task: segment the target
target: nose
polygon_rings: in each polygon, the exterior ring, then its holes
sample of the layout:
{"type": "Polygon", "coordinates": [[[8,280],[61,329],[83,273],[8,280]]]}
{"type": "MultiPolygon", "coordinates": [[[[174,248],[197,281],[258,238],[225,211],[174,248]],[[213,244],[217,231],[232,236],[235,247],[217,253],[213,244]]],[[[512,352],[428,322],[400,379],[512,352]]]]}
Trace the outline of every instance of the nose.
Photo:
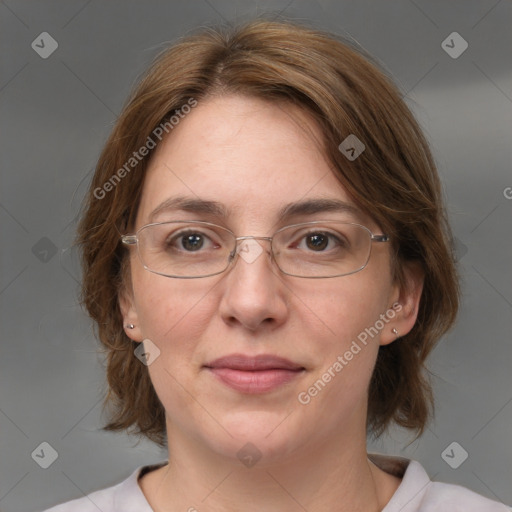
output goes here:
{"type": "Polygon", "coordinates": [[[239,237],[236,255],[231,267],[225,275],[222,283],[223,293],[219,308],[219,312],[226,323],[233,325],[237,324],[249,330],[272,329],[284,323],[289,314],[286,296],[288,290],[283,282],[283,278],[278,268],[272,260],[271,253],[270,239],[266,237],[239,237]]]}

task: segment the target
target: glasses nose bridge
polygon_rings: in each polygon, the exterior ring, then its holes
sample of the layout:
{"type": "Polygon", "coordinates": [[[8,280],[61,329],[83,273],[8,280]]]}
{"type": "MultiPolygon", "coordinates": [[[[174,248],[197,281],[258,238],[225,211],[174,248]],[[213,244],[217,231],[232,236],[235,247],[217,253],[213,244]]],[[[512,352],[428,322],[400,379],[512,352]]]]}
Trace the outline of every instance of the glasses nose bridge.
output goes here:
{"type": "Polygon", "coordinates": [[[237,252],[239,247],[240,247],[239,241],[250,240],[265,240],[269,242],[270,242],[270,251],[272,254],[273,250],[273,237],[257,236],[252,236],[248,235],[250,236],[245,236],[235,237],[235,252],[237,252]]]}
{"type": "Polygon", "coordinates": [[[252,240],[265,240],[270,242],[270,249],[268,253],[273,259],[273,247],[272,243],[273,241],[273,237],[259,236],[253,236],[250,235],[246,236],[235,237],[235,246],[233,250],[230,255],[231,262],[238,253],[239,253],[241,245],[240,245],[239,241],[252,240]]]}
{"type": "Polygon", "coordinates": [[[242,236],[240,237],[235,237],[235,240],[238,242],[240,240],[254,239],[257,240],[267,240],[272,243],[273,237],[255,236],[242,236]]]}

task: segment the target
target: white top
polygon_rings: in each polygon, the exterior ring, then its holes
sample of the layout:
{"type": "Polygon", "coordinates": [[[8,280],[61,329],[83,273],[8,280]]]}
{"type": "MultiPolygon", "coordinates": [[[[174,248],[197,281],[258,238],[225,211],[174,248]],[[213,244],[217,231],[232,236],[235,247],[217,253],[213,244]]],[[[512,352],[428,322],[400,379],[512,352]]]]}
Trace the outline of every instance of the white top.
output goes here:
{"type": "MultiPolygon", "coordinates": [[[[401,478],[402,482],[382,512],[511,512],[512,509],[498,502],[492,501],[461,486],[431,481],[421,464],[416,461],[398,457],[393,457],[376,454],[367,454],[371,461],[385,471],[401,478]]],[[[166,465],[167,461],[152,465],[139,467],[125,480],[111,487],[95,492],[83,497],[48,509],[44,512],[105,512],[153,512],[138,483],[138,478],[150,471],[166,465]]]]}

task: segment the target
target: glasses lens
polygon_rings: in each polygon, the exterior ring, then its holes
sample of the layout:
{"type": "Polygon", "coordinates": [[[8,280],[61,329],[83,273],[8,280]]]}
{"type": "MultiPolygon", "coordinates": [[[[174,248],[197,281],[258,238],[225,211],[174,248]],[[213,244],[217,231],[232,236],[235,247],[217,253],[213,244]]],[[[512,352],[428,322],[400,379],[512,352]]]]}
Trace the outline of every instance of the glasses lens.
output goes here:
{"type": "Polygon", "coordinates": [[[235,238],[229,231],[221,227],[206,223],[169,222],[167,223],[153,224],[143,227],[138,234],[138,241],[140,258],[147,269],[156,273],[172,277],[201,277],[219,273],[227,268],[229,257],[235,246],[235,238]]]}
{"type": "Polygon", "coordinates": [[[371,232],[363,226],[356,224],[340,222],[314,222],[290,226],[281,230],[274,236],[273,245],[274,256],[277,264],[284,273],[300,277],[333,277],[354,273],[364,268],[368,261],[371,248],[371,232]]]}

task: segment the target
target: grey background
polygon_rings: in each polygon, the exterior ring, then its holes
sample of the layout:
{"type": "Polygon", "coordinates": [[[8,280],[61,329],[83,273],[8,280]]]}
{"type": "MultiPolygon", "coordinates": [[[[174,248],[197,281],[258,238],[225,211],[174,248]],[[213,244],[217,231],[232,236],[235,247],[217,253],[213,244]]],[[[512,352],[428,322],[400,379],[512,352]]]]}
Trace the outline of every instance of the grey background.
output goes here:
{"type": "MultiPolygon", "coordinates": [[[[368,449],[419,459],[434,480],[458,483],[494,499],[512,504],[512,445],[511,310],[512,306],[511,237],[512,186],[511,163],[512,91],[510,63],[512,8],[510,0],[454,1],[314,1],[292,0],[269,2],[198,0],[183,2],[147,1],[9,1],[0,2],[1,46],[0,106],[2,171],[0,196],[1,248],[0,303],[1,310],[0,461],[0,509],[4,512],[38,510],[122,480],[139,465],[166,459],[166,454],[147,441],[139,443],[125,435],[102,432],[101,401],[106,382],[89,321],[77,304],[79,272],[74,251],[70,250],[78,210],[98,154],[135,80],[162,46],[201,24],[246,18],[268,10],[353,37],[393,74],[430,139],[442,177],[459,252],[464,291],[462,310],[456,329],[442,340],[430,360],[437,400],[437,417],[423,437],[413,442],[408,434],[395,429],[368,449]],[[58,48],[47,60],[40,57],[30,45],[45,30],[58,42],[58,48]],[[467,51],[453,60],[440,45],[455,30],[469,43],[467,51]],[[461,466],[453,470],[440,455],[455,440],[470,454],[461,466]],[[58,451],[58,459],[47,469],[42,469],[30,455],[44,441],[58,451]]],[[[452,458],[461,457],[457,447],[452,458]]]]}

